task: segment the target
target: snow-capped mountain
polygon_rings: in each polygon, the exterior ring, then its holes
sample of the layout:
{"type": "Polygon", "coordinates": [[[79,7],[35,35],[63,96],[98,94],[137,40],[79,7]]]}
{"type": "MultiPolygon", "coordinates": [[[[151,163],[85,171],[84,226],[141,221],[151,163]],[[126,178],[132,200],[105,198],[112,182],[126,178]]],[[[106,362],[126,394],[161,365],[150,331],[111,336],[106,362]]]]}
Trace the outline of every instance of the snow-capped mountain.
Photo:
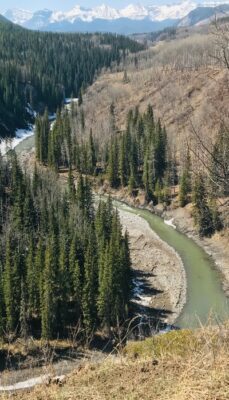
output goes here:
{"type": "Polygon", "coordinates": [[[119,16],[119,11],[103,4],[103,5],[96,7],[93,9],[88,9],[78,6],[76,6],[71,10],[67,12],[53,12],[51,17],[50,22],[53,23],[64,21],[67,21],[73,23],[75,22],[75,20],[79,19],[85,22],[91,22],[96,19],[101,19],[110,20],[117,19],[121,16],[119,16]]]}
{"type": "Polygon", "coordinates": [[[17,9],[13,8],[15,9],[8,10],[3,14],[6,18],[15,23],[20,25],[24,25],[29,20],[33,17],[33,12],[27,10],[17,9]]]}
{"type": "Polygon", "coordinates": [[[27,28],[54,31],[86,31],[90,32],[97,31],[108,31],[120,33],[148,32],[158,30],[171,25],[178,24],[182,20],[190,21],[189,14],[196,11],[198,13],[198,8],[213,8],[220,4],[229,4],[229,0],[220,1],[190,0],[183,0],[173,4],[167,5],[155,5],[147,6],[131,4],[124,8],[120,9],[115,9],[104,4],[93,8],[85,8],[77,5],[72,9],[66,12],[61,11],[41,10],[34,13],[25,10],[15,9],[6,11],[3,15],[11,21],[27,28]]]}
{"type": "MultiPolygon", "coordinates": [[[[51,15],[48,22],[52,23],[66,21],[74,23],[77,18],[85,22],[91,22],[96,19],[114,20],[116,19],[125,18],[135,20],[149,19],[152,21],[161,21],[167,19],[179,19],[184,17],[191,11],[197,7],[197,2],[186,0],[173,5],[151,6],[144,6],[131,4],[124,8],[119,10],[108,6],[104,4],[91,9],[88,9],[77,5],[71,10],[66,12],[56,11],[50,11],[51,15]]],[[[4,15],[4,16],[8,18],[13,22],[21,25],[25,25],[32,18],[34,14],[29,11],[17,9],[8,10],[4,15]]],[[[47,10],[43,10],[38,12],[41,13],[49,11],[47,10]]]]}
{"type": "Polygon", "coordinates": [[[167,19],[180,19],[186,16],[186,15],[197,7],[197,3],[193,1],[186,0],[175,4],[166,5],[158,6],[149,6],[148,8],[151,19],[154,19],[160,21],[167,19]]]}

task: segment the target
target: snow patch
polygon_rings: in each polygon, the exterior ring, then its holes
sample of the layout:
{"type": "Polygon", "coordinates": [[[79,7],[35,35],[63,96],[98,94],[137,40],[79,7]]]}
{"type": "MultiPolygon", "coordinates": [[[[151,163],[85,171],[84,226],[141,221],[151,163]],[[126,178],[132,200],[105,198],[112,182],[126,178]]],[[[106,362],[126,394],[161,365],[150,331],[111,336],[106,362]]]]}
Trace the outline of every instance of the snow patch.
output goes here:
{"type": "Polygon", "coordinates": [[[183,18],[196,8],[197,8],[198,4],[195,2],[187,0],[180,3],[168,5],[154,6],[150,6],[148,10],[149,10],[150,19],[153,21],[153,20],[158,21],[162,21],[168,19],[179,19],[183,18]]]}
{"type": "Polygon", "coordinates": [[[172,219],[168,220],[164,220],[164,223],[169,226],[170,226],[175,229],[176,229],[176,225],[173,223],[174,219],[173,217],[172,219]]]}
{"type": "Polygon", "coordinates": [[[65,101],[65,108],[69,111],[71,111],[71,104],[73,103],[77,104],[78,102],[78,98],[66,98],[65,101]]]}
{"type": "MultiPolygon", "coordinates": [[[[13,150],[19,143],[35,134],[35,125],[31,124],[28,129],[17,129],[15,133],[15,137],[13,138],[1,138],[0,136],[0,151],[1,155],[6,155],[6,154],[9,150],[13,150]]],[[[71,104],[72,102],[76,103],[78,102],[78,98],[66,98],[65,101],[65,108],[68,110],[72,109],[71,108],[71,104]]],[[[51,124],[51,128],[52,130],[55,123],[56,117],[56,113],[52,113],[54,114],[49,114],[49,120],[51,124]]],[[[37,113],[33,110],[29,103],[26,108],[27,111],[31,116],[36,117],[37,113]]]]}
{"type": "Polygon", "coordinates": [[[31,126],[27,129],[17,129],[15,135],[17,135],[13,138],[2,139],[0,144],[0,151],[2,155],[5,155],[8,151],[13,149],[21,142],[25,139],[29,137],[34,135],[34,129],[35,129],[34,125],[29,125],[31,126]]]}
{"type": "Polygon", "coordinates": [[[134,279],[133,282],[134,287],[133,290],[133,301],[139,305],[145,307],[149,307],[151,302],[152,297],[143,295],[144,291],[144,285],[142,281],[138,279],[134,279]]]}
{"type": "Polygon", "coordinates": [[[132,19],[137,20],[141,20],[149,17],[149,10],[145,7],[140,5],[136,5],[130,4],[125,8],[121,10],[120,11],[120,17],[132,19]]]}
{"type": "Polygon", "coordinates": [[[50,378],[50,376],[48,375],[42,375],[42,376],[35,378],[30,379],[23,382],[20,382],[13,385],[4,386],[0,386],[0,392],[7,392],[25,389],[31,388],[35,386],[36,385],[43,384],[47,383],[50,378]]]}
{"type": "Polygon", "coordinates": [[[26,23],[28,21],[33,18],[33,12],[26,10],[14,8],[10,10],[7,10],[3,15],[8,19],[13,22],[13,23],[22,25],[26,23]]]}

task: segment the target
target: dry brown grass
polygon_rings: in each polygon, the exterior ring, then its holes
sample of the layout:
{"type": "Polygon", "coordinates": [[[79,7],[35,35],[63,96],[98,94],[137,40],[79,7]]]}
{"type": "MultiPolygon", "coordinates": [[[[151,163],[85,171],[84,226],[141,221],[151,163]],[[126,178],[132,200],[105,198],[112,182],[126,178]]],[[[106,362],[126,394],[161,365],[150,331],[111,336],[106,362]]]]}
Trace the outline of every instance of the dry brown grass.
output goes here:
{"type": "Polygon", "coordinates": [[[99,136],[106,137],[107,133],[107,127],[106,122],[109,121],[109,108],[112,101],[115,105],[116,109],[116,122],[119,129],[125,129],[126,115],[129,110],[139,106],[140,111],[145,111],[149,102],[153,106],[156,116],[161,118],[167,129],[169,136],[174,139],[178,144],[178,139],[183,139],[191,134],[190,118],[193,122],[197,130],[204,134],[213,134],[218,130],[222,118],[228,118],[228,112],[226,105],[229,98],[228,85],[228,72],[224,71],[214,71],[210,68],[202,68],[197,71],[177,71],[172,69],[168,70],[161,68],[150,68],[143,71],[136,71],[129,74],[130,81],[127,85],[123,83],[123,73],[115,73],[107,74],[99,78],[92,87],[88,90],[85,100],[84,106],[87,117],[86,123],[88,128],[92,127],[94,132],[99,136]]]}
{"type": "MultiPolygon", "coordinates": [[[[14,355],[17,354],[22,354],[26,355],[28,351],[38,350],[42,350],[47,343],[48,342],[40,340],[32,339],[28,339],[25,344],[24,340],[20,339],[17,340],[11,343],[1,343],[0,341],[0,350],[7,351],[14,355]]],[[[67,349],[71,347],[72,345],[70,340],[51,340],[53,341],[49,341],[49,347],[55,349],[67,349]]]]}
{"type": "MultiPolygon", "coordinates": [[[[66,383],[63,387],[52,386],[35,388],[32,392],[19,393],[13,397],[17,400],[27,399],[40,400],[122,400],[155,400],[229,400],[229,325],[223,327],[203,329],[195,332],[187,331],[174,332],[141,342],[127,344],[125,355],[116,359],[108,359],[97,366],[90,364],[81,369],[76,371],[69,376],[66,383]]],[[[4,400],[9,397],[2,396],[4,400]]]]}
{"type": "Polygon", "coordinates": [[[145,111],[149,102],[153,106],[156,116],[161,118],[167,129],[170,140],[181,150],[184,146],[185,138],[192,136],[192,123],[202,137],[213,137],[218,130],[222,121],[229,123],[228,101],[229,97],[229,72],[212,64],[209,53],[213,51],[209,45],[211,37],[194,36],[181,41],[174,41],[170,43],[162,43],[157,47],[146,52],[141,55],[138,70],[131,65],[127,65],[128,83],[123,83],[123,71],[102,74],[98,79],[87,91],[84,97],[84,108],[86,116],[86,122],[87,132],[91,127],[95,135],[104,143],[104,138],[109,137],[109,112],[111,103],[115,103],[116,113],[116,124],[119,129],[125,129],[127,111],[139,105],[140,111],[145,111]]]}

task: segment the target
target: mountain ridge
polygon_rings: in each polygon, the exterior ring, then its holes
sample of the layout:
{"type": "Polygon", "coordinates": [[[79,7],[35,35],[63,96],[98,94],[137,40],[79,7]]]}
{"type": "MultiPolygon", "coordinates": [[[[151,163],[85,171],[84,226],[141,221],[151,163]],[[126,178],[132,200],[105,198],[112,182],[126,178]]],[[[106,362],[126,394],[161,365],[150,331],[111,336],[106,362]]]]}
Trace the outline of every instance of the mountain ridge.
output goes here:
{"type": "Polygon", "coordinates": [[[72,23],[79,19],[85,22],[91,22],[96,19],[115,20],[115,19],[126,18],[135,20],[148,19],[152,21],[161,21],[167,19],[179,19],[185,16],[192,10],[196,8],[197,3],[191,0],[185,0],[180,3],[171,5],[153,6],[147,6],[129,4],[128,6],[121,9],[113,8],[103,4],[94,8],[85,8],[77,5],[67,12],[47,10],[49,9],[35,11],[35,13],[26,10],[22,10],[15,8],[11,10],[7,10],[3,15],[8,18],[13,22],[25,25],[32,18],[38,14],[45,13],[49,13],[50,23],[54,23],[67,20],[72,23]]]}
{"type": "MultiPolygon", "coordinates": [[[[80,32],[109,31],[115,33],[124,33],[129,34],[147,32],[158,30],[174,25],[183,26],[189,26],[212,17],[215,13],[220,14],[220,9],[229,6],[229,0],[210,2],[191,0],[184,0],[177,3],[168,5],[156,5],[146,6],[129,4],[128,6],[120,9],[110,7],[104,4],[91,8],[87,8],[77,5],[70,10],[65,12],[61,11],[54,11],[47,9],[40,10],[33,12],[27,10],[15,9],[8,10],[2,15],[7,19],[26,28],[37,30],[72,32],[76,31],[80,32]]],[[[229,12],[229,7],[226,11],[229,12]]]]}

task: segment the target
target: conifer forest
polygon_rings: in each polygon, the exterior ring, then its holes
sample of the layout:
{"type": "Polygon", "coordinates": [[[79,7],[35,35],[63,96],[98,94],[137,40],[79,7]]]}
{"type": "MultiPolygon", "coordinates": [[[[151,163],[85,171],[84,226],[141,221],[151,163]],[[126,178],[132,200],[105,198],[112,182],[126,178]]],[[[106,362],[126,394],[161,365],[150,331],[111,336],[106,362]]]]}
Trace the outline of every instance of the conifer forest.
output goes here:
{"type": "Polygon", "coordinates": [[[47,106],[50,112],[55,111],[57,107],[62,105],[66,97],[77,97],[82,90],[92,83],[97,73],[103,68],[108,68],[114,62],[118,63],[130,52],[136,52],[142,49],[141,45],[124,36],[116,36],[109,34],[57,34],[36,32],[23,29],[1,18],[0,23],[0,117],[1,137],[12,136],[16,128],[23,128],[33,121],[32,109],[39,112],[47,106]]]}
{"type": "MultiPolygon", "coordinates": [[[[229,195],[228,177],[229,155],[229,131],[227,125],[221,124],[209,148],[197,132],[196,147],[193,139],[186,142],[181,150],[175,149],[165,122],[155,112],[151,102],[144,108],[139,104],[125,110],[125,125],[117,124],[117,104],[121,99],[121,93],[108,97],[109,116],[104,117],[107,129],[104,136],[88,127],[89,111],[85,112],[84,102],[88,88],[93,86],[98,77],[111,73],[123,74],[123,92],[127,93],[130,80],[126,64],[132,73],[139,73],[143,60],[147,65],[156,57],[156,53],[149,54],[146,45],[124,36],[105,34],[50,33],[27,30],[0,18],[0,122],[1,138],[14,136],[15,130],[33,125],[34,132],[32,153],[28,168],[24,167],[15,150],[11,149],[0,157],[0,340],[33,337],[47,341],[60,338],[68,338],[75,327],[80,327],[82,340],[86,340],[100,330],[109,334],[133,317],[133,287],[134,283],[129,235],[122,225],[118,211],[112,204],[111,196],[99,201],[97,195],[99,190],[106,188],[105,193],[119,193],[124,202],[133,201],[140,195],[145,198],[143,207],[153,210],[160,206],[163,212],[177,209],[189,211],[198,240],[209,239],[228,228],[228,221],[219,210],[219,206],[229,195]],[[66,181],[59,179],[61,175],[65,175],[66,181]]],[[[106,89],[105,83],[98,95],[106,89]]]]}
{"type": "Polygon", "coordinates": [[[97,210],[94,209],[92,192],[88,179],[81,176],[76,190],[70,173],[67,190],[61,190],[52,174],[43,176],[36,170],[32,178],[23,173],[17,161],[16,155],[12,152],[7,162],[1,161],[0,195],[1,199],[1,217],[0,320],[1,335],[11,332],[26,337],[31,334],[39,338],[49,339],[68,336],[71,327],[81,322],[85,330],[85,336],[91,334],[99,326],[110,328],[125,320],[128,314],[131,286],[131,277],[128,235],[123,233],[118,214],[113,208],[110,199],[99,203],[97,210]]]}

